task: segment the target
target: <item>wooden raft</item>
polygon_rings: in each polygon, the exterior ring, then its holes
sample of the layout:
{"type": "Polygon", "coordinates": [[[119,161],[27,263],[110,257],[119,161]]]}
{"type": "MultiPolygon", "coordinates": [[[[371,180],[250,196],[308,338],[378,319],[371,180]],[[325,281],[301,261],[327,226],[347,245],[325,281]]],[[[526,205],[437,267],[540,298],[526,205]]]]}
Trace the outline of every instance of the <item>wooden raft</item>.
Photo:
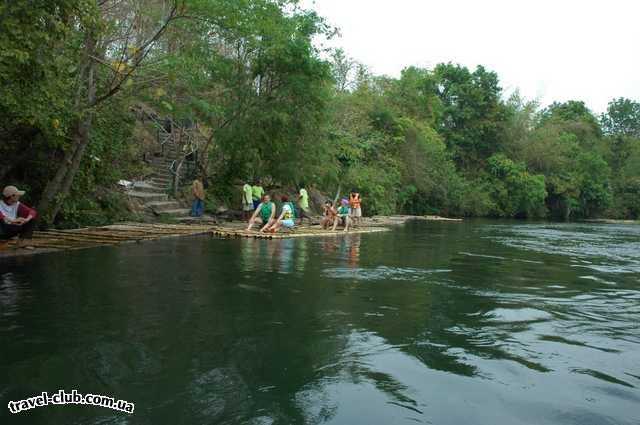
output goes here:
{"type": "Polygon", "coordinates": [[[67,230],[36,231],[29,245],[33,250],[14,249],[14,241],[10,242],[3,250],[0,246],[0,258],[28,255],[39,253],[84,249],[105,246],[112,246],[122,244],[186,236],[207,235],[225,238],[283,239],[288,238],[322,236],[341,236],[349,234],[374,233],[388,231],[386,227],[364,227],[351,229],[346,233],[340,229],[336,231],[324,230],[317,226],[298,227],[292,231],[281,231],[275,234],[271,233],[261,233],[257,230],[245,231],[246,223],[237,222],[223,225],[164,224],[126,223],[114,225],[67,230]]]}
{"type": "Polygon", "coordinates": [[[277,233],[260,233],[258,230],[246,231],[244,227],[240,228],[234,228],[218,226],[211,228],[211,233],[215,236],[226,238],[243,238],[266,239],[283,239],[305,237],[314,237],[341,236],[354,234],[373,233],[385,232],[391,230],[385,227],[369,227],[351,228],[348,232],[344,232],[340,227],[337,231],[325,230],[318,226],[308,227],[297,227],[291,231],[281,230],[277,233]]]}
{"type": "Polygon", "coordinates": [[[59,230],[35,231],[29,245],[34,250],[14,249],[14,241],[10,242],[0,253],[0,257],[8,257],[46,252],[52,252],[64,250],[74,250],[105,246],[111,246],[126,243],[140,242],[148,240],[155,240],[164,238],[207,234],[211,234],[209,226],[158,224],[132,223],[126,223],[115,225],[67,230],[59,230]]]}

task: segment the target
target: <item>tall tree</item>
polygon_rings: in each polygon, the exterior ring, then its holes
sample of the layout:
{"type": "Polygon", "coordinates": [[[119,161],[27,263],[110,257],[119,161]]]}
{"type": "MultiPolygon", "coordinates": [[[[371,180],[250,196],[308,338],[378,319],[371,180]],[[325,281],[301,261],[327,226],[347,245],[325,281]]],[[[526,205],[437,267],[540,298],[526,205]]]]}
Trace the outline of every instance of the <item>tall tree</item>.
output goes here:
{"type": "Polygon", "coordinates": [[[457,163],[465,169],[472,170],[483,166],[486,159],[501,148],[502,142],[502,134],[501,130],[507,118],[507,111],[501,101],[501,89],[496,73],[488,71],[480,65],[471,73],[466,67],[449,63],[437,65],[434,71],[437,83],[436,87],[437,93],[443,103],[443,113],[439,128],[449,148],[453,153],[457,163]]]}

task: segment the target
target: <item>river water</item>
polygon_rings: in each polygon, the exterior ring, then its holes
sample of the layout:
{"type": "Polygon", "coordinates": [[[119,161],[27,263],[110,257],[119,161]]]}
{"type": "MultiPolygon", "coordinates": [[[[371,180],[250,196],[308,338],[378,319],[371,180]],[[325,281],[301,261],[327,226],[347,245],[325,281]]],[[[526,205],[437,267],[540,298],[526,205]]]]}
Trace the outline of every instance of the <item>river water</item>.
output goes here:
{"type": "Polygon", "coordinates": [[[390,233],[282,240],[222,240],[198,237],[6,260],[0,266],[0,423],[57,424],[415,424],[527,424],[640,424],[640,226],[629,225],[563,224],[471,221],[463,223],[411,223],[390,233]],[[135,403],[133,415],[88,406],[49,406],[10,416],[7,402],[59,390],[108,395],[135,403]]]}

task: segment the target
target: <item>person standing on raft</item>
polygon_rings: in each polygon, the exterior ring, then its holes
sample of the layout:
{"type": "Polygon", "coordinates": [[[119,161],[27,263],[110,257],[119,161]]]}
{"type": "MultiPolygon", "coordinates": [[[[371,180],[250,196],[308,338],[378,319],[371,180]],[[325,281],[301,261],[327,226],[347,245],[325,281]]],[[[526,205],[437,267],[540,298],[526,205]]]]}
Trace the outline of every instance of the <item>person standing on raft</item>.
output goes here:
{"type": "Polygon", "coordinates": [[[242,194],[242,208],[243,220],[249,220],[254,210],[253,199],[253,195],[252,186],[247,182],[243,185],[242,194]]]}
{"type": "Polygon", "coordinates": [[[309,204],[309,197],[308,193],[303,184],[301,184],[299,189],[298,204],[300,213],[299,216],[299,225],[301,225],[304,218],[306,218],[311,221],[310,215],[309,204]]]}
{"type": "Polygon", "coordinates": [[[361,199],[360,195],[356,190],[352,190],[350,194],[349,200],[350,210],[350,216],[352,220],[354,226],[359,225],[362,216],[361,203],[361,199]]]}
{"type": "Polygon", "coordinates": [[[258,209],[258,205],[261,203],[262,197],[265,195],[263,187],[260,184],[260,180],[256,180],[256,184],[252,187],[252,196],[254,209],[258,209]]]}
{"type": "Polygon", "coordinates": [[[37,216],[37,212],[19,201],[20,197],[26,193],[13,186],[6,186],[2,193],[2,200],[0,200],[0,240],[5,242],[14,237],[18,236],[19,240],[18,245],[20,247],[29,248],[27,242],[31,240],[35,224],[34,220],[37,216]]]}
{"type": "Polygon", "coordinates": [[[276,205],[271,201],[269,194],[262,197],[262,202],[258,204],[258,205],[249,222],[248,226],[246,230],[250,231],[257,220],[261,220],[261,224],[264,226],[259,230],[262,232],[266,231],[271,225],[275,224],[276,205]]]}

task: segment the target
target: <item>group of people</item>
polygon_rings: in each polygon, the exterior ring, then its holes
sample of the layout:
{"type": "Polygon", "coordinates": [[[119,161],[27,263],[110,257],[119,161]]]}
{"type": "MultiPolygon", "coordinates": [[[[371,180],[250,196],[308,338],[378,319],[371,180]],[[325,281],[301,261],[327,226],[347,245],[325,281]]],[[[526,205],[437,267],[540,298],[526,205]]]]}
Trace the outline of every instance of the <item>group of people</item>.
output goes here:
{"type": "Polygon", "coordinates": [[[289,199],[287,195],[281,195],[282,206],[280,214],[276,217],[277,209],[275,204],[268,194],[264,194],[255,209],[249,220],[247,231],[250,231],[256,223],[261,224],[260,232],[270,232],[274,233],[278,231],[283,227],[287,229],[292,229],[295,227],[296,209],[294,205],[289,199]]]}
{"type": "MultiPolygon", "coordinates": [[[[264,190],[259,181],[252,185],[248,182],[243,185],[242,194],[243,218],[248,221],[247,231],[251,230],[255,225],[259,223],[261,232],[278,232],[281,228],[294,229],[297,220],[300,225],[305,217],[310,220],[309,195],[303,184],[298,191],[298,209],[286,194],[281,196],[282,207],[279,215],[275,204],[264,190]]],[[[349,199],[342,199],[340,207],[336,210],[332,201],[327,200],[324,206],[321,224],[324,229],[331,228],[334,232],[339,224],[343,226],[345,233],[352,226],[359,224],[362,214],[360,194],[355,190],[350,193],[349,199]]]]}
{"type": "Polygon", "coordinates": [[[345,233],[352,226],[359,225],[362,216],[361,201],[361,195],[355,190],[349,194],[349,199],[343,198],[340,202],[340,206],[336,209],[332,201],[327,200],[323,208],[323,218],[321,224],[324,229],[327,229],[331,227],[332,231],[335,231],[338,225],[343,225],[345,233]]]}
{"type": "Polygon", "coordinates": [[[282,207],[279,215],[277,215],[277,209],[275,204],[258,181],[253,185],[245,183],[242,190],[242,196],[243,218],[248,221],[248,225],[247,230],[251,230],[256,223],[261,224],[260,232],[277,232],[283,227],[287,229],[291,229],[295,227],[295,220],[298,219],[300,224],[304,218],[309,218],[309,197],[308,193],[304,187],[299,188],[298,201],[298,210],[286,194],[281,197],[282,207]]]}
{"type": "Polygon", "coordinates": [[[37,216],[37,212],[20,201],[21,196],[25,195],[25,191],[20,190],[14,186],[6,186],[2,192],[2,198],[0,201],[0,247],[6,246],[7,242],[11,239],[17,237],[19,247],[30,248],[29,241],[31,240],[37,216]]]}

